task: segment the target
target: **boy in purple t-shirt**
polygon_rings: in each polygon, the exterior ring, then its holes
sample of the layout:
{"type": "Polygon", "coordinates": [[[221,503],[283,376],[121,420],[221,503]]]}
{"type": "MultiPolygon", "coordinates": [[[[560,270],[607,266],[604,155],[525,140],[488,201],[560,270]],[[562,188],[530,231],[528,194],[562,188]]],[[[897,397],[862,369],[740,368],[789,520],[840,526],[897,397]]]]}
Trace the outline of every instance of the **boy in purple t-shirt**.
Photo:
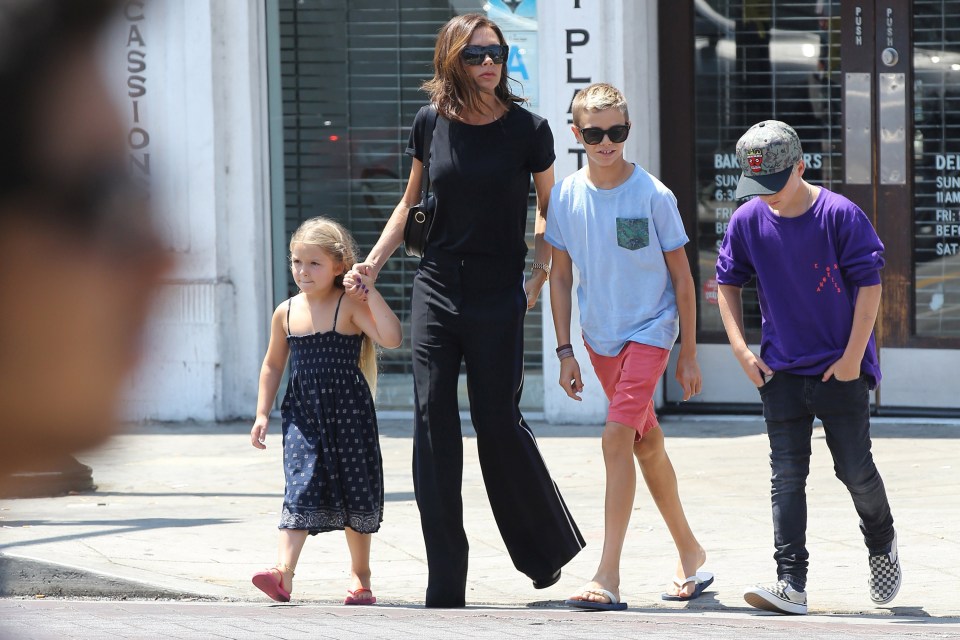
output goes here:
{"type": "Polygon", "coordinates": [[[805,182],[802,148],[796,132],[783,122],[768,120],[752,126],[737,143],[736,152],[742,172],[736,197],[758,196],[736,209],[723,240],[717,263],[720,313],[734,353],[749,379],[759,388],[771,451],[773,520],[778,578],[776,584],[749,588],[743,596],[753,607],[781,613],[805,614],[808,610],[805,588],[809,555],[804,542],[807,520],[805,485],[809,469],[813,418],[821,419],[838,478],[845,484],[852,497],[869,554],[869,594],[874,603],[887,604],[897,595],[901,581],[895,530],[885,489],[870,452],[869,392],[881,379],[873,330],[880,302],[883,246],[863,211],[845,197],[805,182]],[[760,356],[749,350],[743,333],[741,287],[755,276],[763,321],[760,356]]]}

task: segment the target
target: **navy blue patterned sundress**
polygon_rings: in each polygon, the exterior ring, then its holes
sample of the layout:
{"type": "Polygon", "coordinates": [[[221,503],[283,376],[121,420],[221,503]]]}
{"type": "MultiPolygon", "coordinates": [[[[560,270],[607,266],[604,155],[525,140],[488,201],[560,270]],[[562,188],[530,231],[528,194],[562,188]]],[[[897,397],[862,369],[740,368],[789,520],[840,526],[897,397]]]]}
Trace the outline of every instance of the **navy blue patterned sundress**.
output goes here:
{"type": "Polygon", "coordinates": [[[335,331],[342,295],[336,309],[332,330],[305,336],[289,335],[290,300],[287,312],[287,340],[290,351],[289,383],[281,407],[284,450],[283,455],[286,486],[280,528],[306,530],[311,534],[348,528],[360,533],[374,533],[381,527],[384,496],[382,464],[376,417],[370,390],[358,364],[362,340],[362,335],[346,335],[335,331]]]}

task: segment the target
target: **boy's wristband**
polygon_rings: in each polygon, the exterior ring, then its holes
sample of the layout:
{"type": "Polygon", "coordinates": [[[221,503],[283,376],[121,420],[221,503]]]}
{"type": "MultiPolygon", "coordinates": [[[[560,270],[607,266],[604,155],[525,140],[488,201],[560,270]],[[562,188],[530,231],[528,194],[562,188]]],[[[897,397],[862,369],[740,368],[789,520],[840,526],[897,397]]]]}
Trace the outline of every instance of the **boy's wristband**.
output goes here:
{"type": "Polygon", "coordinates": [[[574,352],[573,348],[571,344],[565,344],[559,346],[556,350],[557,356],[559,360],[562,360],[570,357],[574,357],[574,352]]]}

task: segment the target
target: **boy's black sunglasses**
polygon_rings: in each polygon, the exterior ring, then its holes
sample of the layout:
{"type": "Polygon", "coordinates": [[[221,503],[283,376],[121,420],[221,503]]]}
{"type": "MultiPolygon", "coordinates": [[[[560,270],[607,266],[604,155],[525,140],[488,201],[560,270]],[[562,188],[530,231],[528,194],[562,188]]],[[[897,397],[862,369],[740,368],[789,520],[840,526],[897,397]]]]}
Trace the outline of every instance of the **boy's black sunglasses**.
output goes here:
{"type": "Polygon", "coordinates": [[[507,59],[509,52],[509,46],[505,45],[491,45],[487,46],[467,45],[461,52],[461,59],[468,65],[474,66],[483,64],[488,55],[494,64],[503,64],[507,59]]]}
{"type": "Polygon", "coordinates": [[[577,127],[585,144],[595,145],[601,143],[605,135],[609,138],[612,143],[622,143],[627,139],[631,125],[628,123],[623,125],[615,125],[607,129],[602,129],[597,127],[581,128],[577,127]]]}

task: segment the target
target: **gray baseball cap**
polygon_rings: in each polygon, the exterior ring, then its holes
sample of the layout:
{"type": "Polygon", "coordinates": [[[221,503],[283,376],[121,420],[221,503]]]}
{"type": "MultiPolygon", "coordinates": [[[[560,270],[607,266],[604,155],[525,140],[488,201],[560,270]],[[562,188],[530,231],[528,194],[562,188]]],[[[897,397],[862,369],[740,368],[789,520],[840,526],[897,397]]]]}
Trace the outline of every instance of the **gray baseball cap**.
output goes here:
{"type": "Polygon", "coordinates": [[[786,185],[793,167],[802,159],[802,150],[800,140],[795,130],[783,122],[775,120],[767,120],[754,125],[737,141],[736,154],[742,173],[737,186],[736,195],[738,199],[756,195],[770,195],[779,191],[786,185]]]}

